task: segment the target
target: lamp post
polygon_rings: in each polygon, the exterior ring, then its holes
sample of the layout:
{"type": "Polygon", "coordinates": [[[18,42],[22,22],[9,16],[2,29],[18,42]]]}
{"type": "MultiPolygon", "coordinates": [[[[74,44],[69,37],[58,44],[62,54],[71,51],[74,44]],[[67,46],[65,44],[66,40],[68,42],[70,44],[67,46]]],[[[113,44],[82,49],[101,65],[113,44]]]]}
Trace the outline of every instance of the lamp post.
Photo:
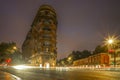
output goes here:
{"type": "Polygon", "coordinates": [[[113,50],[114,45],[112,44],[114,44],[114,40],[113,39],[109,39],[108,42],[111,48],[110,48],[109,52],[112,53],[113,53],[113,54],[114,59],[113,57],[114,61],[113,62],[115,63],[113,64],[115,68],[116,64],[116,59],[115,50],[113,50]]]}
{"type": "Polygon", "coordinates": [[[118,39],[114,36],[110,36],[112,37],[108,36],[110,37],[106,38],[105,44],[107,44],[108,48],[108,52],[111,53],[113,53],[113,61],[114,65],[113,63],[114,67],[116,67],[116,59],[115,50],[114,50],[117,43],[116,44],[116,39],[118,39]]]}
{"type": "Polygon", "coordinates": [[[18,47],[14,46],[13,49],[16,50],[17,48],[18,47]]]}
{"type": "Polygon", "coordinates": [[[73,60],[72,57],[73,56],[69,56],[67,59],[69,66],[72,65],[73,60]]]}

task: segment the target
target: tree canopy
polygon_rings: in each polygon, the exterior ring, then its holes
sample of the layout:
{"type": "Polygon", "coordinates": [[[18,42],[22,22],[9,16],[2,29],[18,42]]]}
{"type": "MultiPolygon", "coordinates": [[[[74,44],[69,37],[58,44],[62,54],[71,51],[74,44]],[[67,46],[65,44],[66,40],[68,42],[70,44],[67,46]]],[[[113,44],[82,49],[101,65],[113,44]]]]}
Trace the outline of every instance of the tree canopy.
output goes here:
{"type": "Polygon", "coordinates": [[[70,53],[67,57],[60,60],[58,62],[59,65],[64,66],[69,65],[69,66],[73,64],[74,61],[80,59],[85,58],[91,55],[91,52],[87,50],[82,50],[84,51],[72,51],[72,53],[70,53]]]}
{"type": "Polygon", "coordinates": [[[14,51],[14,47],[17,45],[13,42],[11,43],[7,43],[3,42],[1,43],[0,44],[0,58],[4,58],[8,56],[8,55],[13,53],[14,51]]]}
{"type": "Polygon", "coordinates": [[[108,50],[107,46],[104,46],[98,45],[93,52],[93,54],[104,53],[108,51],[108,50]]]}
{"type": "Polygon", "coordinates": [[[22,61],[22,55],[21,55],[19,50],[17,49],[16,44],[15,42],[11,42],[7,43],[6,42],[2,42],[1,44],[0,42],[0,63],[2,63],[8,60],[12,60],[11,64],[12,63],[14,63],[18,62],[16,63],[20,62],[21,59],[22,61]]]}

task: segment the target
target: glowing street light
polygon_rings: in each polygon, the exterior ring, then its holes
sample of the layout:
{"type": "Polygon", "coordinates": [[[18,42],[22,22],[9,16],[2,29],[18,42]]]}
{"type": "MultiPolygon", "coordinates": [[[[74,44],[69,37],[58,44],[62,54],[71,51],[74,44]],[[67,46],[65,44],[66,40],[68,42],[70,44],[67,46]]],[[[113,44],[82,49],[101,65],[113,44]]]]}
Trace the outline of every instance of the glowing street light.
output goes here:
{"type": "Polygon", "coordinates": [[[71,60],[73,58],[69,57],[68,60],[71,60]]]}
{"type": "Polygon", "coordinates": [[[112,44],[114,41],[115,40],[109,39],[108,42],[110,44],[112,44]]]}
{"type": "Polygon", "coordinates": [[[116,64],[116,59],[115,50],[113,50],[117,44],[117,37],[113,36],[107,36],[109,37],[105,39],[105,44],[108,46],[108,50],[109,52],[114,54],[114,68],[116,64]]]}
{"type": "Polygon", "coordinates": [[[105,45],[108,45],[108,47],[112,47],[116,46],[117,45],[117,41],[118,37],[117,37],[113,35],[114,36],[109,36],[106,38],[105,39],[104,43],[105,41],[105,45]],[[111,45],[112,46],[110,46],[110,45],[111,45]],[[114,45],[115,46],[113,46],[113,45],[114,45]]]}
{"type": "Polygon", "coordinates": [[[13,49],[16,50],[17,48],[18,47],[14,46],[13,49]]]}

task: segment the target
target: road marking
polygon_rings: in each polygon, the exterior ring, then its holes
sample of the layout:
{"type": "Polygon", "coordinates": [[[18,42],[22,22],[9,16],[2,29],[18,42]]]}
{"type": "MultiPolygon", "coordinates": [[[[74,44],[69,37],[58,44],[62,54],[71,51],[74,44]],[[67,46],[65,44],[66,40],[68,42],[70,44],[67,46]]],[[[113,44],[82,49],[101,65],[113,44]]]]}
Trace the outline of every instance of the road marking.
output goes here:
{"type": "Polygon", "coordinates": [[[12,74],[11,73],[12,77],[13,77],[17,80],[22,80],[22,79],[12,74]]]}

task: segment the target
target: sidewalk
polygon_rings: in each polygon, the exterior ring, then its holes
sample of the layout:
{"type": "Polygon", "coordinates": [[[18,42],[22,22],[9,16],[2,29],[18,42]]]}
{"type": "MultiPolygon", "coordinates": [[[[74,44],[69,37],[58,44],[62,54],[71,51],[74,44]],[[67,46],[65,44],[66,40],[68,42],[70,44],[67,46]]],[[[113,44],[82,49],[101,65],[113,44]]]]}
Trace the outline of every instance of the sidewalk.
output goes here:
{"type": "Polygon", "coordinates": [[[0,80],[21,80],[21,79],[11,74],[6,72],[0,71],[0,80]]]}

